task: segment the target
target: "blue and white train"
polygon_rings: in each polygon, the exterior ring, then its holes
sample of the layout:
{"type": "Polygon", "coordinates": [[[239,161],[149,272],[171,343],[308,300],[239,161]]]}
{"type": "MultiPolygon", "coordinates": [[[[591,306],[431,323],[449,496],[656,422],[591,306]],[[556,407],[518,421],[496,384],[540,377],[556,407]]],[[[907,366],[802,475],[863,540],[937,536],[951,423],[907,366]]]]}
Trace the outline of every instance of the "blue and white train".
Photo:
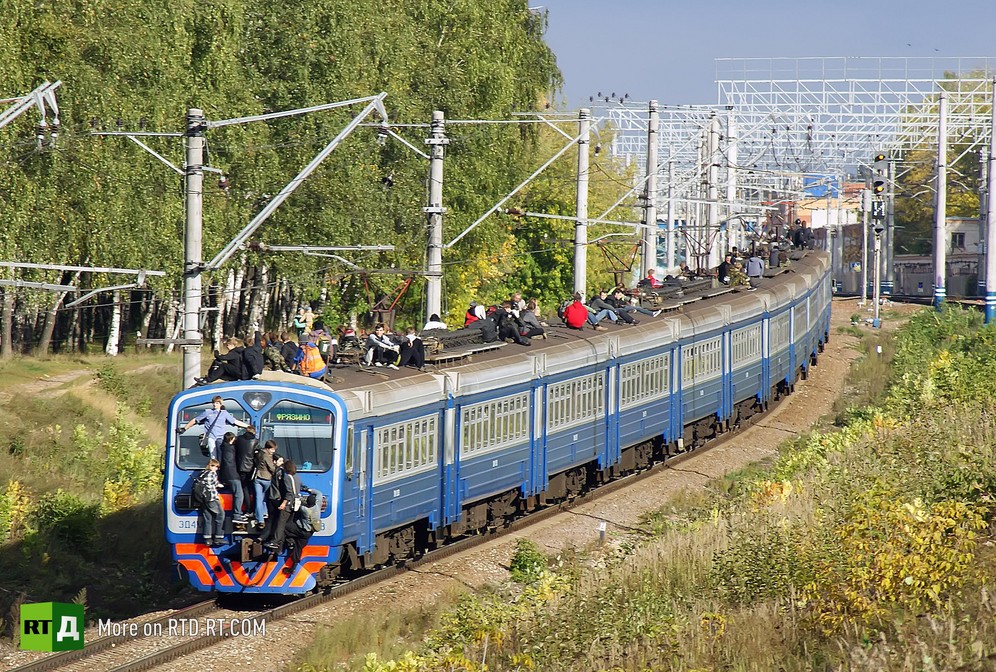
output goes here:
{"type": "Polygon", "coordinates": [[[684,306],[682,311],[601,332],[550,329],[549,338],[528,348],[510,345],[466,363],[427,373],[378,370],[337,370],[343,382],[332,387],[284,373],[263,374],[266,379],[210,385],[179,392],[169,406],[164,487],[165,531],[178,569],[198,590],[252,593],[304,593],[329,583],[342,574],[412,557],[455,536],[500,525],[523,512],[573,496],[588,487],[698,445],[761,410],[804,377],[828,338],[831,292],[829,258],[811,251],[753,293],[737,291],[684,306]],[[217,548],[203,544],[191,498],[192,481],[208,460],[197,441],[201,426],[180,435],[176,430],[209,406],[216,393],[235,416],[261,428],[261,440],[276,439],[280,453],[294,460],[305,485],[323,493],[322,529],[313,536],[296,566],[285,556],[260,554],[252,535],[232,534],[231,496],[223,494],[228,544],[217,548]]]}

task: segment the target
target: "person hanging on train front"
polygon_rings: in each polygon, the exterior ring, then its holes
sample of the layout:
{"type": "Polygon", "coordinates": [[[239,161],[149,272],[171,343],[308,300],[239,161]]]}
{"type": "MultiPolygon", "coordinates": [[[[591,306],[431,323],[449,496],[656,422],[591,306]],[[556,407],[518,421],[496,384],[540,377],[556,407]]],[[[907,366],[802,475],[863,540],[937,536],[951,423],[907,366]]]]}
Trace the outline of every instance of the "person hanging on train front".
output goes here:
{"type": "Polygon", "coordinates": [[[269,540],[264,544],[264,549],[270,552],[278,553],[282,551],[284,544],[287,524],[296,511],[300,508],[302,483],[295,464],[292,460],[285,460],[279,480],[280,501],[273,513],[276,517],[269,540]]]}
{"type": "Polygon", "coordinates": [[[219,546],[225,543],[223,526],[225,515],[221,505],[218,490],[219,485],[218,472],[221,463],[216,459],[212,458],[208,462],[204,470],[197,479],[205,485],[205,497],[198,510],[200,525],[205,544],[209,546],[219,546]]]}
{"type": "Polygon", "coordinates": [[[220,395],[215,395],[212,399],[212,408],[205,411],[191,420],[181,428],[181,432],[190,428],[195,424],[204,425],[208,428],[204,431],[207,436],[208,449],[210,458],[218,458],[217,448],[225,434],[229,425],[244,428],[249,427],[248,423],[238,420],[224,409],[223,400],[220,395]]]}
{"type": "Polygon", "coordinates": [[[253,510],[252,506],[254,487],[253,483],[254,459],[258,446],[255,427],[250,425],[235,440],[236,465],[244,496],[244,506],[235,512],[244,516],[253,510]]]}
{"type": "Polygon", "coordinates": [[[240,477],[237,466],[236,435],[232,432],[225,432],[220,448],[221,456],[220,480],[233,492],[233,524],[244,524],[248,521],[242,511],[245,498],[240,477]]]}
{"type": "Polygon", "coordinates": [[[322,496],[321,492],[309,488],[306,498],[303,493],[300,507],[285,528],[285,540],[289,551],[290,565],[283,570],[285,574],[290,575],[293,571],[293,567],[300,563],[303,550],[314,533],[321,530],[321,514],[322,496]]]}
{"type": "Polygon", "coordinates": [[[255,526],[260,529],[264,528],[268,518],[267,495],[271,486],[271,482],[277,469],[275,461],[278,444],[273,440],[268,440],[264,445],[262,450],[256,452],[254,460],[254,477],[253,481],[255,498],[254,502],[255,514],[255,526]]]}

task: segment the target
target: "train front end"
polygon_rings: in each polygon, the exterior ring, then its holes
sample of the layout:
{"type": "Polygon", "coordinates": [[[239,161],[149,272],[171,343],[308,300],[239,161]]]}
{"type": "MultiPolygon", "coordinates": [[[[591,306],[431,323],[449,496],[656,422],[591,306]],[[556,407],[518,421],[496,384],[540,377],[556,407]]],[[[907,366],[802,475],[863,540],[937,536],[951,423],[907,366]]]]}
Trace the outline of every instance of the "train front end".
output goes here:
{"type": "MultiPolygon", "coordinates": [[[[293,383],[246,381],[193,388],[176,394],[169,407],[164,478],[164,529],[178,573],[198,590],[230,593],[289,594],[310,592],[330,575],[340,558],[342,534],[342,502],[346,413],[342,398],[329,390],[293,383]],[[256,426],[260,448],[271,438],[278,444],[277,453],[296,464],[304,491],[315,492],[321,499],[320,527],[302,548],[298,563],[287,549],[272,554],[262,550],[259,527],[235,524],[233,520],[233,491],[224,485],[219,491],[224,514],[224,543],[218,547],[206,544],[192,492],[193,481],[204,470],[209,459],[208,448],[201,448],[201,436],[208,428],[197,423],[184,433],[179,430],[212,406],[212,398],[222,396],[224,407],[235,419],[256,426]]],[[[254,508],[254,491],[245,493],[250,519],[254,508]]],[[[242,432],[238,427],[230,426],[225,431],[242,432]]]]}

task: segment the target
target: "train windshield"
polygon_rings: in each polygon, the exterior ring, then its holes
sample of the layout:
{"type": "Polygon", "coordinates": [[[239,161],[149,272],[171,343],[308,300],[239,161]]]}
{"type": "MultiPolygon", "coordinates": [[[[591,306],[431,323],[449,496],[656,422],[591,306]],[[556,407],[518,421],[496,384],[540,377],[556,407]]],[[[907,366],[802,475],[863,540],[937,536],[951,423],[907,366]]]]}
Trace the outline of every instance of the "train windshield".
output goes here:
{"type": "MultiPolygon", "coordinates": [[[[200,447],[200,438],[208,428],[203,425],[195,424],[191,429],[177,436],[176,464],[180,469],[205,469],[209,457],[208,449],[200,447]]],[[[213,405],[210,401],[180,407],[177,419],[177,427],[182,429],[190,420],[198,418],[204,411],[212,409],[213,405]]],[[[246,423],[250,422],[250,417],[241,405],[235,399],[225,398],[222,405],[235,419],[246,423]]],[[[239,432],[238,427],[232,426],[225,431],[239,432]]]]}
{"type": "Polygon", "coordinates": [[[260,441],[261,445],[271,438],[277,442],[277,453],[295,462],[299,472],[323,472],[331,469],[333,457],[334,418],[331,411],[288,400],[282,400],[269,409],[262,419],[260,441]]]}

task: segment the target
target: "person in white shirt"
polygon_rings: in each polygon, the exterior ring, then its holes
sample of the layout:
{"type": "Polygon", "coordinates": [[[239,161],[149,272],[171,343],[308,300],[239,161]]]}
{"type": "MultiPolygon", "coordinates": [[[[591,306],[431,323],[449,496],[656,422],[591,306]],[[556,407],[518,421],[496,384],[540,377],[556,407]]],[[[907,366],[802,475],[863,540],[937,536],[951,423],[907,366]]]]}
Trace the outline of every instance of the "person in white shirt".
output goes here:
{"type": "Polygon", "coordinates": [[[423,369],[425,362],[425,354],[424,345],[422,341],[417,335],[414,327],[408,327],[404,338],[400,347],[400,357],[399,366],[409,366],[421,370],[423,369]]]}
{"type": "Polygon", "coordinates": [[[446,324],[440,320],[439,314],[432,314],[429,319],[423,327],[422,331],[437,330],[445,330],[448,328],[446,324]]]}
{"type": "Polygon", "coordinates": [[[364,362],[368,365],[372,364],[378,367],[386,366],[397,371],[397,362],[400,350],[400,346],[393,342],[386,334],[386,325],[378,322],[373,333],[369,334],[366,341],[367,349],[364,362]]]}

